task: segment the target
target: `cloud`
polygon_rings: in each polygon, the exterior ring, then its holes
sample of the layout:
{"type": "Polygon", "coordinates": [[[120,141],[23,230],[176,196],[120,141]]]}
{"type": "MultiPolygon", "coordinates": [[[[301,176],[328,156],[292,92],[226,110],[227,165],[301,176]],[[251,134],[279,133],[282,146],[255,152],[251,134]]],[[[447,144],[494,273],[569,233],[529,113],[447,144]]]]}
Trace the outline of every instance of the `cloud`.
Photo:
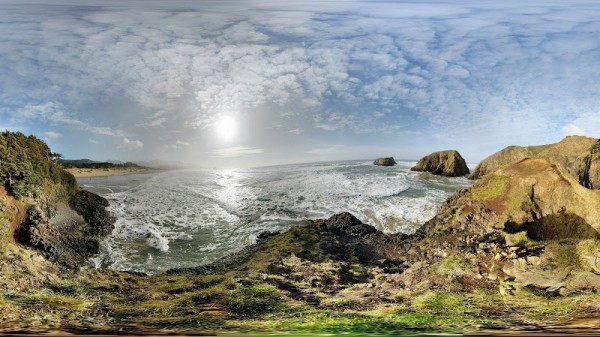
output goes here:
{"type": "Polygon", "coordinates": [[[600,138],[600,113],[589,113],[581,116],[573,120],[567,124],[562,128],[563,135],[581,135],[595,137],[600,138]]]}
{"type": "Polygon", "coordinates": [[[119,146],[120,149],[131,150],[137,150],[142,149],[144,145],[141,141],[137,140],[131,140],[127,138],[124,138],[119,146]]]}
{"type": "Polygon", "coordinates": [[[239,157],[256,155],[264,153],[264,149],[260,148],[241,146],[234,146],[236,147],[231,147],[219,149],[210,154],[215,157],[226,158],[232,158],[239,157]]]}
{"type": "MultiPolygon", "coordinates": [[[[118,5],[93,0],[79,7],[62,0],[52,0],[53,5],[31,4],[29,8],[0,3],[0,28],[4,34],[0,57],[0,114],[12,125],[29,127],[38,123],[64,126],[103,136],[123,137],[132,133],[147,142],[144,153],[176,145],[182,134],[200,134],[222,114],[266,124],[264,111],[277,111],[275,124],[282,125],[280,137],[289,136],[284,130],[303,130],[299,139],[325,141],[332,134],[376,140],[383,134],[390,135],[415,130],[434,135],[440,141],[489,146],[491,139],[537,142],[573,131],[594,132],[583,123],[587,113],[598,107],[600,94],[599,38],[599,2],[504,1],[501,6],[488,2],[429,1],[421,2],[350,1],[281,3],[270,1],[239,2],[234,6],[224,2],[145,1],[143,11],[137,1],[120,1],[118,5]],[[516,134],[522,139],[506,137],[506,129],[516,134]]],[[[195,142],[206,153],[215,144],[195,142]]]]}
{"type": "Polygon", "coordinates": [[[94,144],[99,144],[99,141],[98,141],[94,139],[90,138],[89,137],[88,142],[94,144]]]}
{"type": "Polygon", "coordinates": [[[178,149],[189,146],[190,144],[190,143],[178,140],[175,143],[170,145],[169,147],[173,149],[178,149]]]}
{"type": "Polygon", "coordinates": [[[58,139],[63,137],[63,134],[58,132],[50,131],[46,132],[45,131],[44,136],[45,136],[50,139],[58,139]]]}
{"type": "Polygon", "coordinates": [[[67,114],[60,104],[55,102],[47,102],[42,104],[29,104],[19,109],[13,117],[14,123],[31,122],[35,123],[46,122],[55,125],[64,125],[91,132],[98,135],[117,136],[123,136],[123,131],[101,126],[94,125],[90,122],[80,120],[67,114]]]}

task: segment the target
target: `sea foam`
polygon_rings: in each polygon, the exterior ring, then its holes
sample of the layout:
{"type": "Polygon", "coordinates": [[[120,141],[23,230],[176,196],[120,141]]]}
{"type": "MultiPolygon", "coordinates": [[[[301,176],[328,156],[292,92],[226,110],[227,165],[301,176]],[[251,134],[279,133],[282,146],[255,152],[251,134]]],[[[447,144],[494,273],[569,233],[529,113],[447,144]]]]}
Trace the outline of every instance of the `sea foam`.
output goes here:
{"type": "Polygon", "coordinates": [[[151,273],[179,267],[190,267],[208,263],[254,242],[259,232],[284,230],[312,218],[325,218],[340,212],[349,211],[363,221],[387,233],[403,232],[411,233],[434,215],[439,204],[458,188],[469,186],[470,182],[465,178],[445,178],[409,171],[414,162],[401,162],[395,167],[379,167],[365,161],[323,163],[236,170],[188,171],[173,171],[150,175],[79,181],[83,186],[107,197],[111,203],[110,208],[118,217],[113,234],[103,243],[104,255],[96,259],[96,265],[109,266],[116,269],[147,272],[151,273]]]}

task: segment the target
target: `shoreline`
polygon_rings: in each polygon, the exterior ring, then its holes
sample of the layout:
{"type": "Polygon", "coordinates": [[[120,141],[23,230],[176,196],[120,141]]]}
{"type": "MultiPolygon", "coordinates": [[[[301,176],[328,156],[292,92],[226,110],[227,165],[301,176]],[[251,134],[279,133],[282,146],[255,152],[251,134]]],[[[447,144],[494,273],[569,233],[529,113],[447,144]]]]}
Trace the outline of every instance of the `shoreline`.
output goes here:
{"type": "Polygon", "coordinates": [[[141,167],[139,168],[126,167],[122,168],[95,169],[83,168],[69,168],[64,170],[70,173],[76,178],[87,178],[100,177],[117,176],[121,176],[137,174],[156,173],[160,172],[165,170],[151,168],[141,167]]]}

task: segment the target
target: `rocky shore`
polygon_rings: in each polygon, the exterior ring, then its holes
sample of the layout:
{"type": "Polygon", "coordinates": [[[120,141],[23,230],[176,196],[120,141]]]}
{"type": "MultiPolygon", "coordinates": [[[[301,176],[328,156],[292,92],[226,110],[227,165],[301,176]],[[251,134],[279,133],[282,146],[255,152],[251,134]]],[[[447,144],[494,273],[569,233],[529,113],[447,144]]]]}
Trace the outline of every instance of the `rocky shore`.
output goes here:
{"type": "Polygon", "coordinates": [[[47,203],[37,199],[18,201],[8,194],[3,196],[3,213],[7,235],[1,238],[0,275],[0,329],[143,332],[156,330],[181,333],[216,331],[386,332],[410,329],[456,331],[479,329],[554,329],[583,327],[600,314],[600,191],[595,189],[597,140],[570,137],[556,144],[522,149],[508,148],[483,160],[473,174],[477,180],[471,188],[458,191],[441,205],[436,215],[412,235],[383,233],[345,212],[323,220],[310,220],[285,232],[262,234],[257,243],[210,265],[174,270],[154,276],[108,270],[77,269],[86,259],[97,251],[99,241],[112,230],[114,219],[106,210],[107,200],[82,190],[47,203]]]}

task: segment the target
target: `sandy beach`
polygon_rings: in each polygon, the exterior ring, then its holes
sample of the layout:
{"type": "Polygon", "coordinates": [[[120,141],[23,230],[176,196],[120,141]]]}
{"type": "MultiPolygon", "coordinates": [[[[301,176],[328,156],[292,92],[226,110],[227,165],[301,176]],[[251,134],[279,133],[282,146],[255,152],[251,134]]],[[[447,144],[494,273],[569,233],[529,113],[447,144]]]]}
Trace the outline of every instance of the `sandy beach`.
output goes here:
{"type": "Polygon", "coordinates": [[[77,178],[101,177],[106,176],[119,176],[124,175],[139,174],[159,172],[161,170],[151,168],[139,167],[141,168],[129,167],[124,168],[115,168],[97,169],[75,168],[70,168],[66,170],[77,178]]]}

